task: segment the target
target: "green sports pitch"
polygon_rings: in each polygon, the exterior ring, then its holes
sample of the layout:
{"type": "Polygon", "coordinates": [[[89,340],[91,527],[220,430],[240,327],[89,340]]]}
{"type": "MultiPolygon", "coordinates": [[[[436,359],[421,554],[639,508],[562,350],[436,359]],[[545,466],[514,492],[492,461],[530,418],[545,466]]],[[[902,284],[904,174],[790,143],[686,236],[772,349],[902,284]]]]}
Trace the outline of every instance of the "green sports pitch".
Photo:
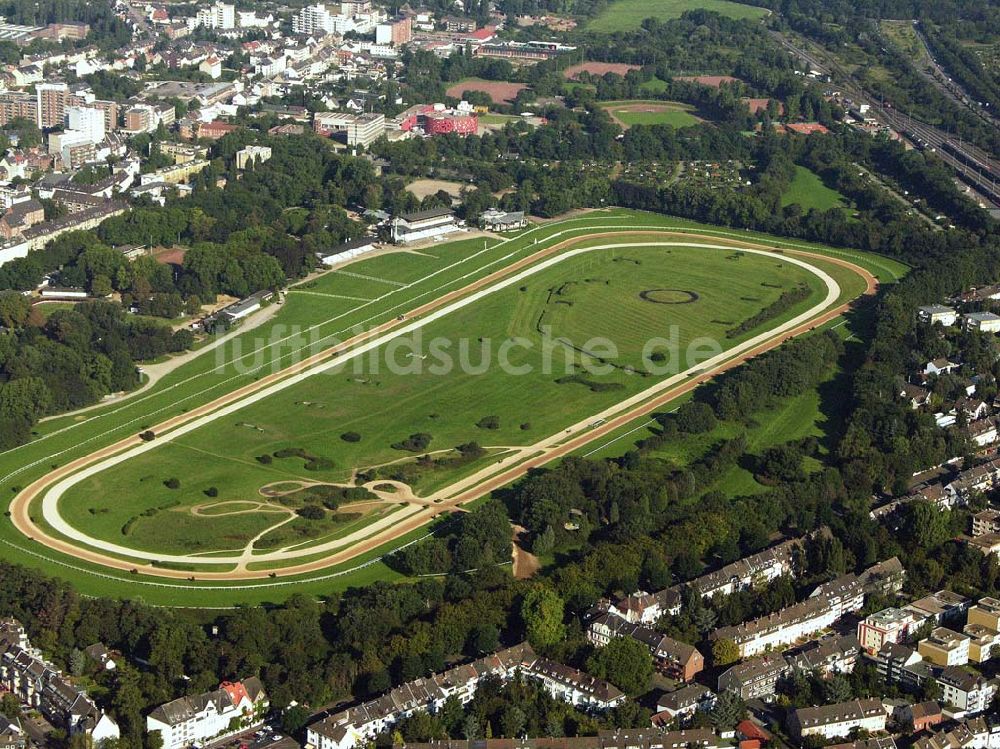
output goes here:
{"type": "Polygon", "coordinates": [[[760,19],[768,14],[766,9],[727,0],[654,0],[650,2],[646,0],[612,0],[606,9],[590,21],[585,28],[589,31],[603,33],[629,32],[639,29],[643,21],[648,18],[663,20],[680,17],[684,13],[690,10],[703,9],[736,19],[760,19]]]}

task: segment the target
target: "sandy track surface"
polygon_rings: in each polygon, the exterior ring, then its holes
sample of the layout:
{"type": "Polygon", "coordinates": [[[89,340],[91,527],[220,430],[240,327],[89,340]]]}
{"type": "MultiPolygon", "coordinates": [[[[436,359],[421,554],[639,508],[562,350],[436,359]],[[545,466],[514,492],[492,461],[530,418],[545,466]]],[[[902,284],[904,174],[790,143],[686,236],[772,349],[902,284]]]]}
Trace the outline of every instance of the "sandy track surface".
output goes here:
{"type": "MultiPolygon", "coordinates": [[[[364,529],[370,536],[321,559],[278,570],[280,577],[308,573],[347,561],[425,525],[433,517],[456,510],[456,506],[484,495],[524,474],[528,470],[567,454],[590,441],[599,439],[639,416],[657,408],[717,374],[841,314],[849,304],[821,312],[828,302],[813,309],[818,315],[798,324],[782,326],[761,336],[765,339],[744,351],[729,350],[727,362],[704,369],[695,376],[640,403],[624,402],[625,410],[598,427],[592,427],[593,416],[561,433],[521,451],[446,489],[440,503],[388,527],[364,529]]],[[[86,561],[123,570],[139,568],[145,573],[161,577],[190,578],[190,572],[157,568],[126,560],[52,536],[39,527],[30,513],[31,503],[56,484],[85,471],[101,461],[131,449],[156,446],[132,436],[58,468],[30,485],[11,502],[11,518],[17,528],[25,535],[51,548],[86,561]]],[[[413,310],[407,318],[423,316],[485,288],[575,244],[606,237],[647,237],[656,238],[632,246],[662,245],[665,237],[676,238],[675,244],[696,245],[699,239],[708,239],[716,246],[773,251],[767,243],[724,239],[712,235],[641,228],[615,227],[616,231],[600,232],[564,240],[413,310]]],[[[394,319],[326,351],[153,427],[156,434],[169,434],[204,417],[243,407],[248,399],[283,381],[311,375],[312,369],[355,347],[391,333],[398,336],[408,325],[394,319]]],[[[867,294],[875,290],[875,279],[867,271],[849,262],[816,253],[783,249],[783,256],[813,257],[849,268],[867,281],[867,294]]],[[[225,572],[198,572],[199,580],[232,580],[264,578],[271,572],[242,570],[225,572]]],[[[322,550],[313,548],[308,553],[315,554],[322,550]]],[[[205,563],[205,559],[189,560],[205,563]]]]}

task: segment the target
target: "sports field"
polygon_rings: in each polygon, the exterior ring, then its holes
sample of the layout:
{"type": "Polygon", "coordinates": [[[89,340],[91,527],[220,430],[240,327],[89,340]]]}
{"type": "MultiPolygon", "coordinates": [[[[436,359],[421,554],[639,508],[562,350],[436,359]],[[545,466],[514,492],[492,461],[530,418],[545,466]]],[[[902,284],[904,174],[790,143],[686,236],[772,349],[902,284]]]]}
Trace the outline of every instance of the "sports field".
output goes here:
{"type": "Polygon", "coordinates": [[[686,10],[703,9],[736,19],[758,19],[767,15],[767,11],[762,8],[724,0],[613,0],[606,9],[587,24],[586,30],[590,31],[608,33],[632,31],[641,27],[641,22],[648,18],[663,20],[680,17],[686,10]]]}
{"type": "Polygon", "coordinates": [[[802,166],[795,166],[796,173],[789,187],[782,196],[782,206],[798,203],[805,212],[811,209],[823,211],[833,208],[847,208],[848,204],[845,198],[839,193],[825,185],[819,175],[802,166]]]}
{"type": "MultiPolygon", "coordinates": [[[[54,516],[38,502],[17,511],[18,523],[30,518],[57,543],[28,541],[7,519],[0,526],[0,555],[34,564],[71,579],[83,591],[142,596],[149,601],[201,605],[277,600],[297,591],[323,591],[393,575],[376,560],[387,550],[422,536],[427,523],[447,516],[450,483],[475,478],[499,458],[518,465],[517,446],[542,444],[565,427],[587,431],[589,415],[602,413],[657,382],[654,378],[629,372],[642,364],[640,341],[678,326],[680,347],[696,335],[721,336],[800,283],[809,284],[810,298],[741,336],[761,336],[822,297],[824,286],[815,273],[784,256],[706,245],[755,237],[659,216],[614,210],[545,225],[500,243],[479,239],[436,245],[419,252],[375,256],[293,288],[273,322],[212,349],[130,400],[43,424],[34,443],[0,455],[1,489],[13,496],[38,477],[85,473],[68,462],[79,457],[93,462],[101,449],[127,436],[127,460],[100,469],[66,489],[54,516]],[[556,353],[574,366],[572,371],[511,377],[488,368],[482,374],[355,370],[353,366],[288,375],[290,364],[376,326],[414,327],[405,338],[382,336],[372,350],[383,351],[393,344],[399,364],[427,362],[399,341],[465,338],[472,346],[520,337],[541,345],[543,325],[556,353]],[[416,494],[393,492],[325,504],[274,495],[274,488],[304,481],[334,492],[351,481],[354,469],[375,470],[366,486],[382,485],[389,473],[406,472],[426,452],[435,469],[415,475],[416,494]],[[140,560],[157,559],[158,580],[142,560],[137,575],[115,569],[65,544],[66,537],[47,522],[54,518],[99,539],[133,549],[140,560]],[[472,298],[458,294],[462,306],[408,315],[421,304],[437,300],[564,240],[575,249],[523,266],[523,276],[503,288],[490,281],[472,298]],[[234,554],[246,571],[280,569],[281,550],[295,551],[299,562],[323,561],[314,572],[230,583],[203,580],[201,568],[227,569],[236,563],[216,564],[234,554]],[[582,373],[582,362],[609,357],[589,348],[585,336],[603,335],[619,344],[619,357],[605,374],[582,373]],[[133,435],[168,421],[159,438],[145,446],[133,435]],[[634,233],[643,227],[672,232],[659,243],[634,233]],[[169,570],[197,571],[198,581],[161,578],[169,570]],[[474,441],[486,452],[458,455],[455,446],[474,441]],[[200,410],[224,394],[233,406],[200,410]],[[307,518],[297,511],[310,502],[323,508],[307,518]],[[590,251],[587,247],[609,243],[638,245],[590,251]],[[410,440],[416,434],[430,435],[428,442],[410,440]]],[[[820,258],[808,262],[837,281],[840,301],[856,296],[864,285],[855,273],[820,258]]],[[[832,249],[828,256],[859,263],[890,281],[905,270],[888,260],[832,249]]],[[[512,350],[511,363],[539,363],[539,350],[512,350]]],[[[737,337],[723,340],[725,347],[742,345],[737,337]]]]}
{"type": "MultiPolygon", "coordinates": [[[[677,372],[694,365],[688,345],[699,335],[728,347],[752,334],[727,339],[727,331],[776,301],[783,291],[807,285],[814,293],[784,314],[789,317],[811,306],[822,293],[820,281],[806,270],[775,258],[700,249],[646,247],[576,256],[527,279],[523,285],[502,290],[376,352],[379,356],[318,375],[75,485],[61,500],[61,515],[86,534],[143,550],[165,553],[235,551],[256,537],[270,550],[269,527],[286,528],[287,514],[272,506],[234,516],[191,514],[191,507],[205,505],[207,489],[219,488],[218,502],[260,499],[260,489],[278,480],[349,482],[354,474],[404,457],[476,442],[487,448],[530,444],[645,387],[649,380],[642,346],[653,337],[668,337],[675,327],[682,357],[677,372]],[[607,374],[591,374],[586,366],[607,352],[603,341],[614,343],[619,356],[608,358],[607,374]],[[318,470],[300,456],[278,457],[274,454],[292,447],[327,461],[318,470]],[[430,443],[415,451],[392,447],[419,433],[431,435],[430,443]],[[514,339],[522,341],[501,367],[499,347],[514,339]],[[165,482],[184,475],[198,476],[197,484],[170,488],[165,482]],[[435,356],[436,344],[449,347],[453,368],[435,356]],[[355,443],[340,438],[349,431],[361,436],[355,443]],[[492,416],[497,422],[477,427],[492,416]]],[[[328,540],[340,530],[336,513],[327,513],[325,529],[302,542],[328,540]]],[[[312,296],[341,288],[343,279],[331,274],[309,289],[312,296]]]]}
{"type": "Polygon", "coordinates": [[[629,101],[606,102],[601,105],[617,123],[625,129],[637,125],[670,125],[677,128],[700,124],[701,120],[695,115],[695,111],[692,106],[676,102],[652,100],[635,100],[629,101]]]}

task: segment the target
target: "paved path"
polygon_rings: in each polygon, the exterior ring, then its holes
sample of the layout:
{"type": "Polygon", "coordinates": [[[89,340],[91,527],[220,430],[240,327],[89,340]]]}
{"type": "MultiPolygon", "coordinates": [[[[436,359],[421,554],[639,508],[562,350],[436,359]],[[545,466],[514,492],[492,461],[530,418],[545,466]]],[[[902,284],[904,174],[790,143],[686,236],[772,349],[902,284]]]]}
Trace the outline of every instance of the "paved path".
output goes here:
{"type": "MultiPolygon", "coordinates": [[[[88,477],[266,397],[312,375],[360,355],[400,335],[408,333],[575,254],[603,249],[660,246],[680,246],[730,250],[734,247],[761,254],[771,254],[766,243],[730,241],[724,245],[694,241],[704,237],[719,242],[719,238],[684,232],[615,226],[615,231],[594,233],[560,242],[414,310],[409,316],[421,318],[413,322],[390,321],[337,346],[153,427],[158,439],[144,444],[133,436],[65,465],[29,485],[11,504],[12,521],[20,531],[54,549],[88,561],[120,569],[132,569],[137,563],[107,555],[111,553],[151,561],[206,564],[246,565],[244,556],[196,558],[186,555],[149,554],[86,536],[65,522],[58,513],[58,498],[71,486],[88,477]],[[650,236],[656,239],[565,250],[569,246],[593,239],[624,234],[629,237],[650,236]],[[36,524],[29,512],[30,503],[44,493],[41,511],[47,523],[73,541],[52,537],[36,524]]],[[[664,381],[513,456],[509,456],[437,494],[442,503],[430,508],[418,506],[402,520],[397,512],[387,518],[357,532],[366,538],[351,538],[350,548],[342,548],[347,538],[290,552],[257,555],[254,562],[284,561],[331,551],[327,557],[280,570],[281,576],[313,571],[345,561],[425,525],[431,518],[500,487],[532,468],[568,453],[689,390],[710,377],[844,312],[847,304],[825,312],[841,293],[831,276],[792,255],[818,258],[850,268],[866,279],[869,293],[874,289],[874,278],[858,266],[820,254],[784,250],[783,259],[816,273],[828,287],[826,298],[807,312],[720,355],[696,368],[664,381]],[[599,417],[607,420],[600,428],[590,426],[599,417]]],[[[245,579],[269,576],[269,571],[198,572],[199,579],[245,579]]],[[[144,573],[167,577],[191,577],[190,573],[141,565],[144,573]]]]}

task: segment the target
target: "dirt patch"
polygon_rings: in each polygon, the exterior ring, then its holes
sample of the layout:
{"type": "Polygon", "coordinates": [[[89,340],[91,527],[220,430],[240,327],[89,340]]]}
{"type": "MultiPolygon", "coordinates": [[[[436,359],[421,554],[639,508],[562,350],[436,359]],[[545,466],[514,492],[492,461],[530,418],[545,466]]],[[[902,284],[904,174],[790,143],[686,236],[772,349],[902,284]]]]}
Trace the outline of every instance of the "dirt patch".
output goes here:
{"type": "Polygon", "coordinates": [[[440,191],[444,191],[454,198],[460,197],[462,189],[466,187],[463,183],[443,180],[427,179],[419,179],[407,185],[405,189],[416,197],[421,200],[440,191]]]}
{"type": "Polygon", "coordinates": [[[187,251],[186,249],[177,247],[169,248],[156,248],[153,253],[154,259],[159,263],[181,266],[187,251]]]}
{"type": "Polygon", "coordinates": [[[736,83],[741,82],[740,79],[726,75],[706,75],[704,76],[675,76],[674,80],[693,82],[714,88],[720,88],[723,83],[736,83]]]}
{"type": "Polygon", "coordinates": [[[539,558],[526,549],[525,540],[528,534],[522,526],[513,525],[512,551],[513,575],[516,579],[529,579],[537,573],[541,566],[539,558]]]}
{"type": "MultiPolygon", "coordinates": [[[[745,103],[752,114],[758,114],[767,110],[770,103],[771,99],[767,98],[744,98],[741,100],[745,103]]],[[[777,102],[777,110],[779,115],[784,115],[784,108],[782,102],[777,102]]]]}
{"type": "Polygon", "coordinates": [[[491,98],[494,103],[513,103],[521,90],[528,88],[526,84],[496,81],[470,80],[457,83],[449,87],[445,92],[449,97],[462,98],[466,92],[473,91],[485,93],[491,98]]]}
{"type": "Polygon", "coordinates": [[[622,63],[594,62],[586,62],[573,65],[567,68],[563,72],[563,77],[568,80],[575,80],[580,74],[585,72],[594,76],[602,76],[608,73],[614,73],[624,77],[629,71],[641,69],[641,66],[637,65],[622,63]]]}

